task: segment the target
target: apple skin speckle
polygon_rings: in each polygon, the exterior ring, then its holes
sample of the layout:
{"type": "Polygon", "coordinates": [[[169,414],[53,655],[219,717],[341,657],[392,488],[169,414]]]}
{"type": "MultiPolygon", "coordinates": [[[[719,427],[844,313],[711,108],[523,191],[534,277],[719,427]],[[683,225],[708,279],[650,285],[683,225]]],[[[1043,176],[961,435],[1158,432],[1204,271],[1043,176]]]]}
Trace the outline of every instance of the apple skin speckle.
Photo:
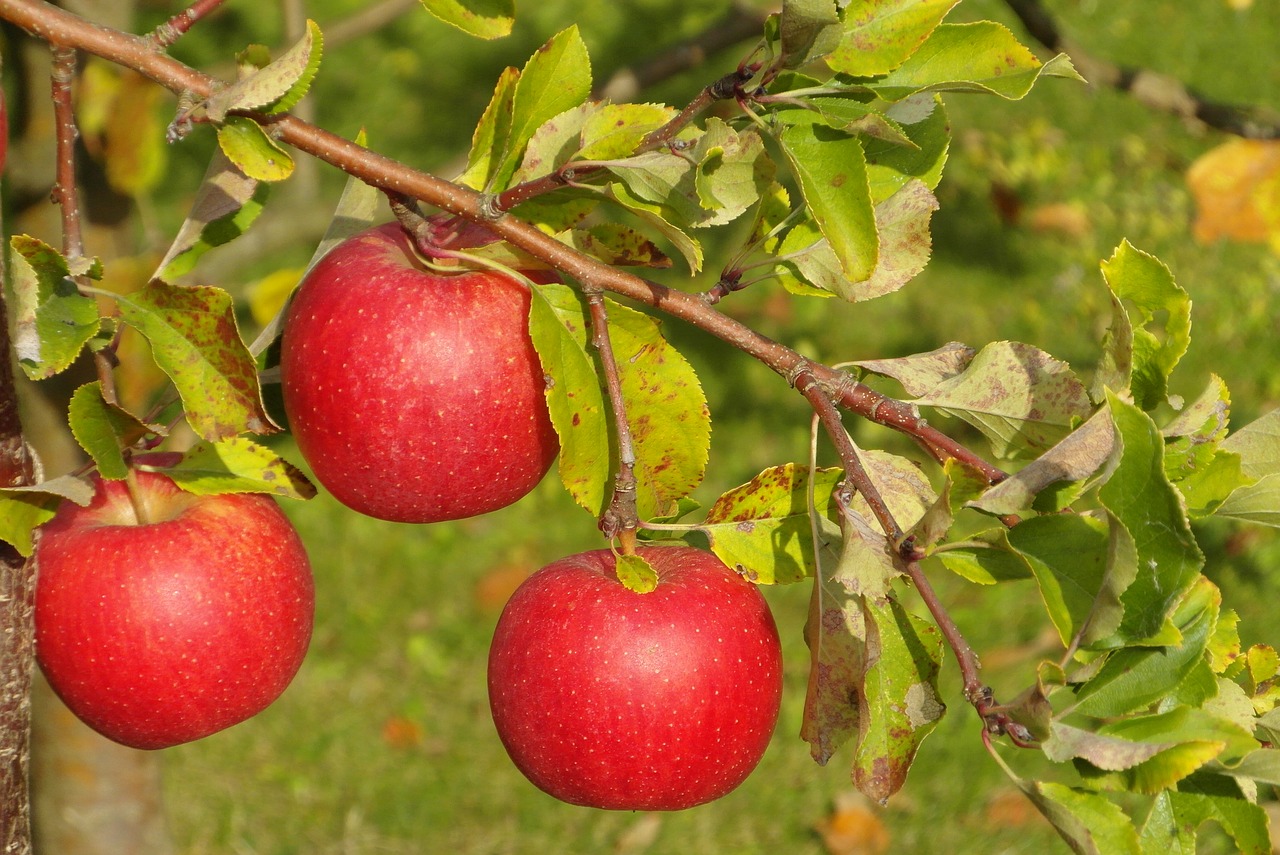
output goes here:
{"type": "Polygon", "coordinates": [[[640,595],[625,588],[615,577],[613,552],[602,550],[570,556],[548,565],[528,579],[511,598],[498,622],[490,653],[488,679],[491,709],[496,729],[515,765],[540,789],[568,803],[617,810],[680,810],[716,799],[735,789],[755,768],[770,741],[778,716],[782,687],[782,658],[776,627],[762,594],[707,551],[686,547],[648,547],[637,550],[656,570],[660,581],[654,591],[640,595]]]}

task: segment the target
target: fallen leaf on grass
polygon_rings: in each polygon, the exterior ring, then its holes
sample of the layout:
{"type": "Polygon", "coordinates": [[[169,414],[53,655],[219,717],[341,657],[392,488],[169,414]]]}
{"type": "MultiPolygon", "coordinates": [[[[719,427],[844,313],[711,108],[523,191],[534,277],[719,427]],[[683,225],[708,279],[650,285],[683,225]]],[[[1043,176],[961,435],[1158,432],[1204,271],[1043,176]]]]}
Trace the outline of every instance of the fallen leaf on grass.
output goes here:
{"type": "Polygon", "coordinates": [[[382,731],[382,739],[389,746],[396,749],[413,749],[422,745],[424,736],[421,726],[412,720],[403,716],[391,716],[384,723],[382,731]]]}
{"type": "Polygon", "coordinates": [[[857,792],[846,792],[837,796],[832,814],[818,822],[815,827],[822,840],[826,850],[831,855],[882,855],[890,850],[890,834],[868,799],[857,792]]]}
{"type": "Polygon", "coordinates": [[[1268,242],[1275,252],[1280,252],[1280,141],[1234,139],[1214,148],[1199,157],[1188,170],[1187,181],[1198,209],[1193,234],[1198,241],[1207,242],[1222,238],[1248,242],[1268,242]]]}

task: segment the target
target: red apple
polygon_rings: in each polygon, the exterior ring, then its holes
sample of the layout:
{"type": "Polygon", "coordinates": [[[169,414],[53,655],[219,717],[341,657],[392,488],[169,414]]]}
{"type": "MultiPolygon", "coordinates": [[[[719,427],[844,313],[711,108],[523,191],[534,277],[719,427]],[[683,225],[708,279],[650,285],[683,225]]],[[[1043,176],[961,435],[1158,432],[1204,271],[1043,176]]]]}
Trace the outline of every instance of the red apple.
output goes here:
{"type": "Polygon", "coordinates": [[[607,550],[582,553],[556,561],[531,576],[511,597],[497,625],[490,653],[488,679],[491,709],[497,732],[516,766],[539,788],[565,802],[600,808],[634,810],[679,810],[720,798],[738,786],[755,769],[772,735],[780,706],[782,665],[779,638],[768,606],[759,590],[706,551],[687,547],[650,547],[637,550],[658,572],[658,588],[642,595],[625,588],[615,575],[615,556],[607,550]]]}
{"type": "Polygon", "coordinates": [[[315,592],[309,564],[300,539],[273,499],[260,495],[198,496],[182,491],[165,475],[138,470],[135,494],[147,520],[141,523],[124,481],[96,480],[94,499],[85,508],[66,501],[41,531],[36,553],[35,629],[38,662],[55,691],[79,718],[106,737],[133,748],[158,749],[198,739],[257,715],[282,693],[301,665],[310,640],[315,592]]]}
{"type": "Polygon", "coordinates": [[[523,283],[491,271],[434,272],[425,266],[398,225],[388,224],[359,234],[334,248],[309,274],[296,292],[286,320],[280,356],[284,407],[299,448],[321,484],[346,506],[373,517],[402,522],[431,522],[469,517],[505,507],[527,494],[545,475],[559,447],[546,407],[544,374],[527,329],[531,295],[523,283]]]}

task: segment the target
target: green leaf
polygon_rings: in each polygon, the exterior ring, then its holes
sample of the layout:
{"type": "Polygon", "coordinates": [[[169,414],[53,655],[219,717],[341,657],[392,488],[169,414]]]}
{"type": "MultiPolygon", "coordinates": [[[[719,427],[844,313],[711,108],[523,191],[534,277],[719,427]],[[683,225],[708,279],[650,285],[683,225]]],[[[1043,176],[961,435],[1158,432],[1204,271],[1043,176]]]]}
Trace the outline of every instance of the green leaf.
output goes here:
{"type": "Polygon", "coordinates": [[[1280,474],[1266,476],[1255,483],[1241,487],[1232,492],[1215,510],[1215,515],[1273,527],[1280,527],[1280,474]]]}
{"type": "Polygon", "coordinates": [[[252,71],[234,83],[218,91],[204,103],[204,111],[212,122],[219,125],[226,120],[228,112],[234,110],[257,110],[270,107],[270,112],[282,112],[294,106],[305,94],[318,69],[323,41],[318,26],[308,19],[307,30],[303,37],[278,58],[264,67],[252,71]]]}
{"type": "Polygon", "coordinates": [[[316,495],[316,489],[301,471],[269,449],[242,437],[233,437],[216,442],[200,442],[185,452],[177,464],[160,470],[185,491],[198,495],[214,495],[230,493],[264,493],[286,498],[309,499],[316,495]]]}
{"type": "Polygon", "coordinates": [[[995,584],[1001,582],[1030,578],[1034,575],[1027,561],[1009,545],[1006,530],[1001,527],[981,532],[960,543],[946,545],[933,553],[947,569],[976,584],[995,584]]]}
{"type": "Polygon", "coordinates": [[[1080,80],[1069,59],[1061,53],[1044,65],[1002,25],[988,20],[970,23],[939,25],[910,57],[887,75],[865,85],[880,97],[890,101],[898,101],[918,92],[958,91],[994,94],[1010,100],[1018,100],[1025,96],[1042,75],[1060,76],[1080,80]]]}
{"type": "Polygon", "coordinates": [[[422,0],[424,8],[438,19],[470,35],[489,40],[506,36],[511,32],[515,13],[515,0],[422,0]]]}
{"type": "Polygon", "coordinates": [[[641,556],[635,554],[629,555],[621,554],[616,557],[616,573],[617,577],[624,587],[637,593],[648,593],[656,589],[658,582],[657,574],[649,563],[641,556]]]}
{"type": "Polygon", "coordinates": [[[877,204],[891,197],[914,178],[921,181],[932,191],[939,185],[948,156],[951,136],[949,119],[940,96],[924,93],[891,106],[887,112],[887,117],[896,121],[911,145],[903,145],[880,139],[868,139],[864,141],[867,163],[868,183],[872,201],[877,204]]]}
{"type": "Polygon", "coordinates": [[[1139,251],[1125,240],[1101,267],[1113,297],[1113,322],[1104,345],[1104,358],[1094,385],[1094,396],[1101,400],[1105,388],[1120,393],[1131,390],[1134,401],[1144,410],[1151,410],[1168,398],[1168,378],[1189,345],[1191,301],[1186,292],[1176,284],[1168,268],[1155,257],[1139,251]]]}
{"type": "Polygon", "coordinates": [[[190,271],[203,254],[214,247],[224,244],[244,233],[263,210],[270,187],[250,177],[226,157],[220,147],[215,152],[186,219],[153,277],[170,281],[190,271]]]}
{"type": "Polygon", "coordinates": [[[525,148],[520,165],[510,180],[511,185],[515,185],[548,175],[569,163],[580,150],[583,127],[589,116],[599,111],[603,105],[589,101],[571,108],[543,123],[533,134],[525,148]]]}
{"type": "Polygon", "coordinates": [[[632,212],[645,222],[656,229],[681,253],[693,274],[701,271],[703,260],[703,251],[700,243],[675,223],[679,218],[676,212],[663,205],[645,201],[633,195],[625,185],[616,182],[610,184],[604,191],[604,195],[632,212]]]}
{"type": "Polygon", "coordinates": [[[1024,520],[1009,531],[1008,544],[1025,559],[1035,575],[1042,598],[1065,648],[1095,619],[1107,619],[1112,632],[1120,619],[1118,593],[1107,587],[1110,539],[1108,522],[1104,515],[1087,513],[1035,517],[1024,520]],[[1100,597],[1111,601],[1101,608],[1100,597]]]}
{"type": "Polygon", "coordinates": [[[153,279],[145,288],[127,295],[115,295],[123,320],[148,339],[156,362],[175,384],[184,406],[188,424],[201,437],[214,442],[248,431],[264,435],[278,430],[264,410],[254,360],[239,335],[231,295],[216,287],[175,287],[153,279]]]}
{"type": "Polygon", "coordinates": [[[1141,853],[1137,832],[1123,810],[1100,794],[1051,782],[1029,781],[1018,780],[1019,786],[1038,809],[1078,855],[1137,855],[1141,853]]]}
{"type": "Polygon", "coordinates": [[[224,154],[249,178],[260,181],[273,182],[287,179],[294,171],[294,161],[287,151],[268,136],[261,126],[249,118],[232,116],[217,131],[219,145],[224,154]]]}
{"type": "Polygon", "coordinates": [[[839,46],[826,57],[827,64],[835,72],[857,77],[870,77],[888,73],[908,59],[924,42],[959,0],[864,0],[845,9],[842,37],[839,46]]]}
{"type": "MultiPolygon", "coordinates": [[[[610,338],[616,359],[633,442],[638,510],[644,520],[672,514],[678,502],[702,482],[710,441],[710,422],[704,394],[690,363],[662,337],[660,325],[648,316],[606,299],[610,338]]],[[[558,403],[552,410],[553,425],[567,420],[569,433],[586,437],[597,430],[591,417],[575,408],[585,403],[593,408],[598,405],[607,425],[612,425],[611,409],[603,407],[603,394],[590,350],[590,323],[586,308],[575,292],[566,286],[546,285],[538,288],[564,333],[539,327],[533,339],[541,357],[545,343],[544,369],[555,381],[548,401],[559,398],[562,381],[557,369],[566,372],[564,395],[571,399],[558,403]],[[586,381],[597,384],[594,395],[580,388],[586,381]],[[564,352],[572,341],[572,352],[564,352]]],[[[573,465],[567,478],[562,434],[561,475],[579,503],[597,516],[605,509],[607,476],[617,457],[614,430],[605,427],[606,443],[597,449],[578,448],[575,439],[569,457],[573,465]],[[603,473],[605,481],[599,484],[599,494],[590,484],[603,473]]]]}
{"type": "Polygon", "coordinates": [[[989,439],[996,454],[1003,456],[1012,449],[1042,451],[1065,437],[1077,421],[1087,418],[1092,410],[1087,393],[1068,365],[1029,345],[1016,342],[994,342],[983,348],[962,373],[946,380],[914,402],[919,405],[934,407],[960,418],[978,428],[989,439]]]}
{"type": "MultiPolygon", "coordinates": [[[[815,572],[809,510],[810,473],[808,468],[793,463],[765,470],[749,482],[725,493],[708,509],[704,523],[699,528],[707,535],[712,551],[731,568],[735,567],[750,580],[758,584],[785,584],[802,580],[815,572]]],[[[837,512],[831,494],[843,478],[840,469],[817,470],[812,481],[813,501],[819,514],[835,520],[837,512]]]]}
{"type": "Polygon", "coordinates": [[[879,245],[874,212],[867,178],[865,152],[859,138],[823,125],[813,124],[798,124],[784,127],[778,139],[816,222],[848,279],[858,283],[867,280],[875,270],[878,259],[879,245]]]}
{"type": "Polygon", "coordinates": [[[649,134],[667,124],[678,112],[667,105],[647,103],[643,104],[600,104],[586,118],[581,128],[577,158],[587,160],[605,160],[629,157],[649,134]]]}
{"type": "Polygon", "coordinates": [[[1109,410],[1101,409],[1050,449],[1005,480],[994,486],[972,502],[969,506],[994,515],[1018,514],[1032,507],[1037,496],[1045,489],[1060,482],[1079,482],[1094,476],[1113,456],[1116,445],[1116,435],[1109,410]]]}
{"type": "Polygon", "coordinates": [[[618,367],[636,459],[637,506],[643,520],[674,514],[677,501],[692,492],[702,482],[709,452],[711,424],[705,396],[691,364],[662,337],[660,324],[649,316],[606,299],[610,338],[618,367]]]}
{"type": "MultiPolygon", "coordinates": [[[[1101,726],[1097,732],[1100,737],[1110,737],[1138,748],[1156,749],[1150,756],[1131,765],[1111,764],[1118,768],[1095,765],[1088,755],[1075,762],[1077,769],[1093,786],[1152,794],[1174,786],[1218,756],[1227,761],[1237,761],[1256,748],[1258,744],[1245,729],[1203,710],[1181,706],[1158,714],[1123,718],[1101,726]]],[[[1104,761],[1111,756],[1098,753],[1104,761]]]]}
{"type": "Polygon", "coordinates": [[[96,301],[78,291],[67,261],[57,250],[42,241],[26,235],[16,235],[11,238],[11,266],[15,306],[14,346],[19,363],[28,377],[33,380],[47,379],[68,368],[100,328],[100,318],[96,301]]]}
{"type": "Polygon", "coordinates": [[[489,193],[506,189],[511,178],[520,164],[527,144],[541,125],[581,103],[589,96],[591,88],[591,70],[589,57],[576,25],[562,31],[547,42],[528,60],[515,83],[512,95],[509,131],[497,167],[484,187],[489,193]]]}
{"type": "Polygon", "coordinates": [[[474,131],[468,158],[468,166],[456,181],[475,190],[483,190],[491,185],[504,153],[511,131],[512,106],[520,72],[515,68],[507,67],[500,75],[493,94],[474,131]]]}
{"type": "Polygon", "coordinates": [[[1124,648],[1111,654],[1096,675],[1078,688],[1072,711],[1097,718],[1120,716],[1149,708],[1166,696],[1204,660],[1210,637],[1216,624],[1221,604],[1221,593],[1208,579],[1202,579],[1179,606],[1172,619],[1181,636],[1181,642],[1174,646],[1124,648]]]}
{"type": "Polygon", "coordinates": [[[1193,853],[1197,851],[1197,830],[1207,822],[1215,821],[1229,834],[1236,844],[1236,851],[1245,855],[1268,855],[1272,850],[1266,812],[1258,805],[1245,800],[1242,795],[1224,796],[1190,792],[1168,791],[1157,794],[1141,833],[1143,851],[1152,855],[1174,852],[1193,853]]]}
{"type": "Polygon", "coordinates": [[[34,550],[33,531],[52,518],[61,500],[59,496],[41,491],[26,489],[0,488],[0,540],[10,544],[24,557],[29,557],[34,550]]]}
{"type": "Polygon", "coordinates": [[[552,380],[546,392],[551,421],[560,440],[559,473],[566,488],[577,503],[597,517],[604,510],[612,463],[611,450],[613,443],[608,427],[605,401],[593,358],[586,352],[590,334],[580,299],[569,289],[562,286],[538,286],[533,289],[530,313],[530,333],[544,371],[552,380]]]}
{"type": "Polygon", "coordinates": [[[866,638],[866,667],[857,746],[853,762],[854,785],[872,800],[882,803],[902,787],[920,744],[934,728],[946,710],[936,686],[943,652],[943,640],[937,628],[907,611],[893,599],[880,601],[864,599],[866,638]]]}
{"type": "Polygon", "coordinates": [[[783,0],[778,22],[782,66],[786,68],[798,68],[826,55],[840,43],[841,33],[840,17],[834,0],[783,0]]]}
{"type": "Polygon", "coordinates": [[[146,424],[135,416],[116,404],[105,400],[100,382],[94,381],[78,388],[71,398],[69,408],[69,425],[75,439],[94,462],[103,478],[118,480],[128,475],[128,465],[123,451],[147,435],[164,435],[164,429],[146,424]]]}
{"type": "Polygon", "coordinates": [[[1119,631],[1121,639],[1138,640],[1156,635],[1172,610],[1198,578],[1205,559],[1191,530],[1181,498],[1166,476],[1163,463],[1164,441],[1153,421],[1137,407],[1109,394],[1109,403],[1119,438],[1118,458],[1112,475],[1099,491],[1099,498],[1133,537],[1139,561],[1139,573],[1124,594],[1125,616],[1119,631]]]}
{"type": "Polygon", "coordinates": [[[1277,408],[1231,434],[1222,443],[1223,449],[1239,454],[1243,471],[1253,478],[1263,478],[1269,475],[1280,474],[1280,408],[1277,408]]]}

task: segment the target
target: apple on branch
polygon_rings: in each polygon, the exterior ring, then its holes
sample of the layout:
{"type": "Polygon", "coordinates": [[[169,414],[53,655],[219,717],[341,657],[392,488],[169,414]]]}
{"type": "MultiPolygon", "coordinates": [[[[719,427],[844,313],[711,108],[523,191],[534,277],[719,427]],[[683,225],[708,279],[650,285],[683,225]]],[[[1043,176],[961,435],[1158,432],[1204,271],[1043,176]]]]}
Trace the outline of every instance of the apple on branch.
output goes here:
{"type": "Polygon", "coordinates": [[[36,550],[35,634],[38,663],[54,690],[80,719],[107,738],[138,749],[164,748],[201,738],[257,715],[281,694],[298,671],[310,642],[314,610],[314,584],[301,538],[272,498],[259,494],[197,495],[181,490],[171,479],[157,472],[134,471],[132,493],[126,481],[95,478],[94,499],[84,508],[66,500],[42,530],[36,550]]]}
{"type": "Polygon", "coordinates": [[[566,802],[599,808],[629,810],[680,810],[722,797],[742,783],[761,759],[777,722],[782,688],[782,661],[778,635],[769,607],[758,589],[705,550],[680,547],[645,547],[636,551],[657,571],[657,588],[645,594],[627,589],[616,577],[614,552],[602,550],[573,555],[550,564],[530,577],[513,595],[499,620],[490,651],[488,681],[491,709],[497,732],[516,766],[540,789],[566,802]]]}
{"type": "MultiPolygon", "coordinates": [[[[317,264],[299,287],[286,317],[281,348],[281,376],[285,412],[301,453],[318,479],[342,504],[367,515],[392,521],[425,523],[469,517],[506,507],[526,495],[545,475],[559,448],[547,409],[544,374],[528,332],[530,293],[526,284],[494,271],[463,268],[442,272],[425,264],[398,223],[372,228],[341,243],[317,264]]],[[[548,281],[548,271],[524,271],[533,280],[548,281]]],[[[465,234],[454,250],[475,237],[465,234]]]]}

